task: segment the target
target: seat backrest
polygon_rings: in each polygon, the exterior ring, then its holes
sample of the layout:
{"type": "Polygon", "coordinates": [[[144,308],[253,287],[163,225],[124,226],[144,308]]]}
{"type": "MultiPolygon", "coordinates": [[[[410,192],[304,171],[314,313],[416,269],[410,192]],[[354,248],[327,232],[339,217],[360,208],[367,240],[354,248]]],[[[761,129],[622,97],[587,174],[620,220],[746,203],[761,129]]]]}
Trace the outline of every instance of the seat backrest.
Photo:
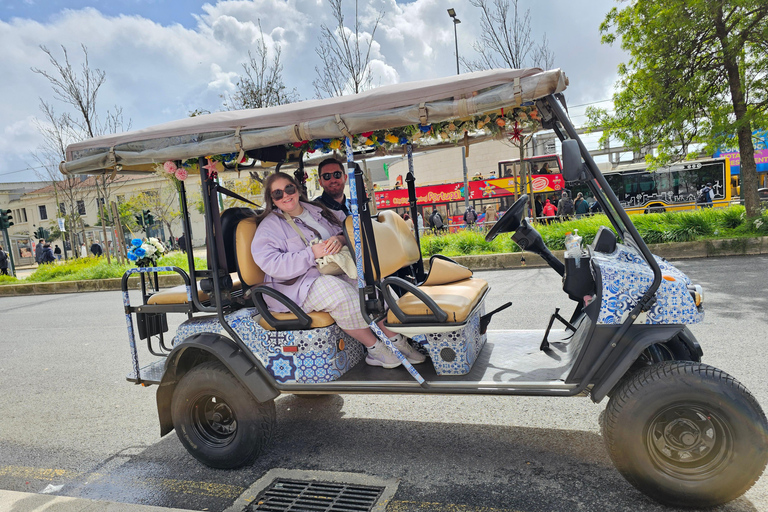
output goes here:
{"type": "MultiPolygon", "coordinates": [[[[384,277],[394,274],[400,269],[416,263],[420,257],[420,250],[414,235],[404,220],[395,211],[385,210],[379,212],[377,216],[371,219],[381,272],[384,277]]],[[[353,233],[352,216],[348,216],[345,221],[344,229],[348,240],[353,240],[353,233]]],[[[362,237],[363,248],[365,246],[365,237],[362,237]]],[[[374,278],[379,279],[380,275],[374,278]]]]}
{"type": "Polygon", "coordinates": [[[248,208],[230,208],[222,213],[222,231],[224,240],[228,271],[237,272],[244,289],[263,283],[264,273],[254,261],[251,252],[251,246],[257,226],[256,212],[248,208]]]}

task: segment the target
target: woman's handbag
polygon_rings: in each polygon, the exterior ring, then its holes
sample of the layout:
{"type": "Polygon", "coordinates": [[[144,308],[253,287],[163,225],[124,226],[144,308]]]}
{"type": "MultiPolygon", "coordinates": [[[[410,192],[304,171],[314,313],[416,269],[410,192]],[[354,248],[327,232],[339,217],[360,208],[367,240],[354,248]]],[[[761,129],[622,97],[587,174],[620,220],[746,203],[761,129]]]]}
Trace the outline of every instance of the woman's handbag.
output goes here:
{"type": "MultiPolygon", "coordinates": [[[[355,260],[353,259],[350,251],[347,246],[343,246],[339,252],[335,254],[328,255],[315,259],[316,266],[321,274],[330,275],[341,275],[345,274],[353,279],[357,279],[357,269],[355,260]]],[[[289,214],[283,213],[286,220],[299,235],[307,246],[311,246],[321,241],[314,239],[310,243],[306,238],[304,234],[295,223],[289,214]]]]}

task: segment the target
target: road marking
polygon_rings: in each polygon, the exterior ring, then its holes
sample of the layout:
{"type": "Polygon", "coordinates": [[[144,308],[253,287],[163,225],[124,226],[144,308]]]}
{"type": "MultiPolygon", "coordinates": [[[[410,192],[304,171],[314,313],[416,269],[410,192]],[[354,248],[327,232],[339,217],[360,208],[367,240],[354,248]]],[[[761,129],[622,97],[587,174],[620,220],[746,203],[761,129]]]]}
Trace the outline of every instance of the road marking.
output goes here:
{"type": "Polygon", "coordinates": [[[399,512],[417,509],[421,512],[522,512],[518,509],[514,509],[487,507],[480,507],[447,503],[434,502],[405,501],[399,500],[390,502],[386,512],[399,512]]]}
{"type": "MultiPolygon", "coordinates": [[[[208,482],[193,481],[146,477],[141,479],[135,478],[130,479],[135,485],[161,489],[176,493],[231,499],[237,498],[245,491],[245,487],[208,482]]],[[[109,476],[102,473],[85,473],[71,470],[39,468],[19,466],[0,467],[0,477],[18,478],[27,481],[33,480],[54,481],[58,483],[69,482],[80,479],[87,485],[109,476]]]]}
{"type": "Polygon", "coordinates": [[[50,481],[56,479],[74,479],[82,474],[74,471],[59,469],[49,469],[18,466],[6,466],[0,468],[0,476],[5,476],[25,479],[26,480],[43,480],[50,481]]]}

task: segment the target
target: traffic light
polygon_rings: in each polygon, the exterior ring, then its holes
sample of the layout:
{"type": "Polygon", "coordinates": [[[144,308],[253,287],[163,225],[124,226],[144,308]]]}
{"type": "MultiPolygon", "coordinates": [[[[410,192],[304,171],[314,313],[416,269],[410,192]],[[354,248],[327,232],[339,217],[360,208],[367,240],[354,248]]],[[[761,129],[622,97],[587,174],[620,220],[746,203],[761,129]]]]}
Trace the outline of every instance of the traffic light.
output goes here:
{"type": "Polygon", "coordinates": [[[149,226],[153,225],[155,222],[152,214],[147,210],[146,212],[145,210],[145,224],[149,226]]]}
{"type": "Polygon", "coordinates": [[[11,209],[0,209],[0,229],[6,229],[14,225],[12,221],[11,209]]]}

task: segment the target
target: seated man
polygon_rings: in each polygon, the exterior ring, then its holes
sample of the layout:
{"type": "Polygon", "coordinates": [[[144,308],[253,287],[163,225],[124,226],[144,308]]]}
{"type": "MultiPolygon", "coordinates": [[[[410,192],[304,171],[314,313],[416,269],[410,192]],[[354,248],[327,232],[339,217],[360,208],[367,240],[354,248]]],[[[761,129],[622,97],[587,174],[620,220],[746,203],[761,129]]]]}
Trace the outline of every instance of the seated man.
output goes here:
{"type": "Polygon", "coordinates": [[[321,195],[315,198],[314,201],[318,201],[331,210],[343,212],[346,217],[350,215],[349,205],[344,193],[347,179],[343,164],[334,158],[329,158],[322,161],[318,167],[318,177],[319,183],[324,191],[321,195]]]}

